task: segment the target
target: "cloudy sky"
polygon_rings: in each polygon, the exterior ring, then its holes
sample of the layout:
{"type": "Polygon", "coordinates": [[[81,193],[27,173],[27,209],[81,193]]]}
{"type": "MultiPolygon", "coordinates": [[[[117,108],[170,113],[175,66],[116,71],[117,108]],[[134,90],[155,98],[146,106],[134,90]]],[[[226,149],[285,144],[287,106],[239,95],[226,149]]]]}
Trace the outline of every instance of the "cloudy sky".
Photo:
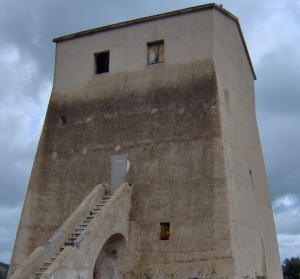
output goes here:
{"type": "MultiPolygon", "coordinates": [[[[59,36],[91,28],[150,15],[207,3],[202,1],[186,0],[112,0],[108,1],[100,0],[53,0],[49,1],[35,0],[0,0],[0,173],[0,261],[9,263],[24,197],[52,85],[55,45],[51,40],[59,36]]],[[[282,259],[300,255],[300,128],[300,0],[222,0],[223,7],[239,17],[243,31],[257,76],[256,89],[257,114],[272,199],[280,251],[282,259]]]]}

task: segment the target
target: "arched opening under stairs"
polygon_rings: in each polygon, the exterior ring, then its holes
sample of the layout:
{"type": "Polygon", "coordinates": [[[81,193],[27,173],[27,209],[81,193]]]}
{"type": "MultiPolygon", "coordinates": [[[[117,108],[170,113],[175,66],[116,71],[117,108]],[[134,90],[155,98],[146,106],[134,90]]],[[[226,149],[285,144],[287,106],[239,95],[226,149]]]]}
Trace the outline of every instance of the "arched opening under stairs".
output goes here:
{"type": "Polygon", "coordinates": [[[121,272],[124,260],[123,257],[126,246],[126,241],[122,234],[114,234],[109,238],[103,246],[99,254],[94,266],[93,275],[93,279],[107,278],[112,279],[123,279],[121,272]]]}

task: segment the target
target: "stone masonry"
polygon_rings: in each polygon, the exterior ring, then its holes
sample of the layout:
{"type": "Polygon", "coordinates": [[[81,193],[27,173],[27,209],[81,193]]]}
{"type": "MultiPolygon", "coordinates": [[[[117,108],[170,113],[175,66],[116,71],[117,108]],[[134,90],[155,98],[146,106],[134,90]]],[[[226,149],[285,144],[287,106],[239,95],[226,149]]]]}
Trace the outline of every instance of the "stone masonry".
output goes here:
{"type": "MultiPolygon", "coordinates": [[[[120,195],[120,202],[115,197],[114,210],[104,206],[105,212],[111,212],[111,219],[104,232],[99,228],[93,230],[93,239],[102,247],[95,258],[78,258],[73,247],[68,248],[74,256],[67,256],[60,273],[50,273],[51,278],[175,279],[241,279],[247,276],[263,275],[270,279],[282,279],[276,235],[263,158],[256,120],[254,85],[255,75],[238,19],[216,3],[199,6],[84,31],[55,39],[56,53],[53,89],[27,192],[11,262],[11,274],[24,262],[37,247],[44,245],[99,182],[109,184],[108,195],[120,195]],[[133,183],[132,196],[127,207],[121,203],[126,199],[117,191],[123,182],[133,183]],[[113,215],[121,208],[131,211],[125,223],[113,215]],[[120,223],[126,232],[116,233],[120,223]]],[[[82,241],[82,251],[92,251],[93,240],[82,241]]]]}

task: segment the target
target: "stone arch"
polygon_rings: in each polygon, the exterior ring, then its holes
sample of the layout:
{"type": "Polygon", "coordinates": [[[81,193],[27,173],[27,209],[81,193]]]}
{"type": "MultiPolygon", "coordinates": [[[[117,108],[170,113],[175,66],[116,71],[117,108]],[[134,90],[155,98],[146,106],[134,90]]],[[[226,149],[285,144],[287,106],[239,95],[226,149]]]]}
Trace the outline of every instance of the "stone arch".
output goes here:
{"type": "Polygon", "coordinates": [[[122,275],[120,271],[123,269],[124,260],[123,256],[126,248],[126,240],[124,236],[120,233],[116,233],[109,238],[105,243],[100,251],[95,263],[93,270],[93,279],[107,278],[114,279],[121,279],[122,275]]]}

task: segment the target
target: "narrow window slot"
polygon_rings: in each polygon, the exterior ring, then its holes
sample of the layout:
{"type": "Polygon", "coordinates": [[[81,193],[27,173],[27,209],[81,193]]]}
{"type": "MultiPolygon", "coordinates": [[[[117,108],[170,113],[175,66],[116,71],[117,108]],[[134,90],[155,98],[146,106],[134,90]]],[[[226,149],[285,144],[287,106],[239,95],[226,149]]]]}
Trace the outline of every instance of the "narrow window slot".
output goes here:
{"type": "Polygon", "coordinates": [[[160,240],[169,240],[170,232],[170,223],[168,222],[166,223],[160,223],[160,240]]]}
{"type": "Polygon", "coordinates": [[[67,121],[67,117],[65,115],[61,115],[63,116],[60,116],[60,126],[62,126],[66,125],[67,121]]]}

